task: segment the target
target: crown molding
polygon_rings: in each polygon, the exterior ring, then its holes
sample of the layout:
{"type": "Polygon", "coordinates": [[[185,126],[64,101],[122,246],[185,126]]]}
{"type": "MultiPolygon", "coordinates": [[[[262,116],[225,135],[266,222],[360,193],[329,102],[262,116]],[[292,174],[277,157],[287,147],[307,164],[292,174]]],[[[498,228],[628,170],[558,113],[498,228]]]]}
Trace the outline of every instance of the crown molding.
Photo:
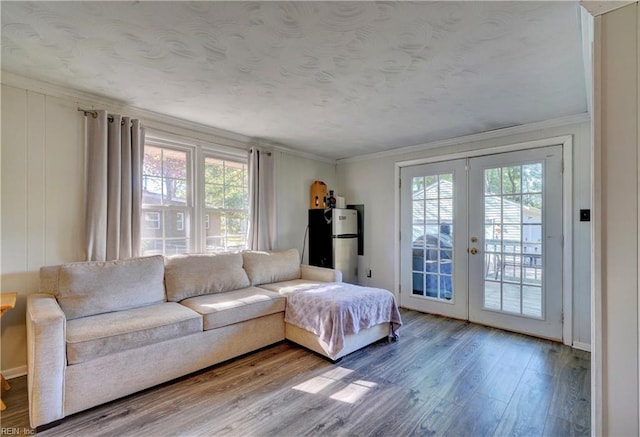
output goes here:
{"type": "Polygon", "coordinates": [[[351,157],[337,160],[338,164],[385,158],[397,156],[427,150],[468,143],[476,142],[536,131],[587,122],[591,120],[590,114],[586,113],[573,115],[539,122],[531,123],[458,137],[410,146],[379,152],[351,157]]]}
{"type": "Polygon", "coordinates": [[[5,85],[41,93],[54,97],[73,101],[84,109],[96,109],[101,106],[108,110],[121,112],[142,119],[147,127],[155,131],[170,134],[187,137],[195,141],[200,140],[241,149],[248,149],[252,144],[261,145],[267,148],[313,160],[335,164],[337,160],[300,151],[285,145],[258,138],[254,138],[210,126],[204,125],[175,117],[139,108],[129,105],[123,101],[100,95],[22,76],[6,71],[0,71],[0,83],[5,85]]]}
{"type": "Polygon", "coordinates": [[[285,145],[278,143],[262,139],[260,139],[253,142],[258,146],[260,146],[270,150],[282,152],[304,158],[327,163],[335,165],[338,161],[335,159],[317,155],[310,153],[293,149],[285,145]]]}

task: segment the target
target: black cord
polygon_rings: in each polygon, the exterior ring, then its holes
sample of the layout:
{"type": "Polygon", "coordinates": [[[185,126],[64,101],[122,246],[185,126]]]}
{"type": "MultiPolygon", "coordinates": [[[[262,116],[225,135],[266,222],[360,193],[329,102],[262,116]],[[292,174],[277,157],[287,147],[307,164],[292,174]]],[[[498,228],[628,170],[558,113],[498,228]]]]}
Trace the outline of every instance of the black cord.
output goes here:
{"type": "Polygon", "coordinates": [[[307,236],[309,228],[309,225],[307,225],[306,228],[303,240],[303,245],[301,257],[300,263],[302,264],[306,245],[307,236]]]}

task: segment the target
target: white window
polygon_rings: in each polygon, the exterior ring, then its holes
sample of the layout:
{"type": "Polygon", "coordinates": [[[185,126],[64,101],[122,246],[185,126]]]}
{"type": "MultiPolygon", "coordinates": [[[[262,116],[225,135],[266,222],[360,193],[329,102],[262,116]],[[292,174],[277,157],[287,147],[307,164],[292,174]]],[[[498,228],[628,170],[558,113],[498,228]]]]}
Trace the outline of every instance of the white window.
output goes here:
{"type": "Polygon", "coordinates": [[[144,224],[142,239],[142,255],[161,254],[167,255],[190,252],[216,252],[241,250],[246,248],[248,211],[248,170],[244,151],[231,151],[221,145],[219,151],[216,146],[163,139],[149,135],[144,151],[142,212],[144,224]]]}

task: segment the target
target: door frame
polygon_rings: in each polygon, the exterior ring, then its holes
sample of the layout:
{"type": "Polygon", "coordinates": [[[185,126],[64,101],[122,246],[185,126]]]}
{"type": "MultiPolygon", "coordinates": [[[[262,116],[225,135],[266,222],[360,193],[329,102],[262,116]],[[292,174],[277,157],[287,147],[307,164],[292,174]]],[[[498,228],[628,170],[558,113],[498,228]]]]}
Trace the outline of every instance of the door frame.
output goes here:
{"type": "Polygon", "coordinates": [[[562,285],[563,291],[562,307],[563,319],[563,344],[573,347],[573,260],[572,256],[573,238],[573,176],[572,172],[573,140],[573,135],[565,135],[536,140],[504,145],[451,153],[436,154],[432,156],[394,163],[394,236],[394,252],[396,256],[396,261],[394,267],[394,292],[399,301],[401,278],[401,246],[400,242],[401,220],[401,168],[406,167],[452,160],[470,158],[501,153],[525,150],[556,145],[562,145],[563,172],[562,176],[563,196],[562,226],[563,230],[563,246],[562,250],[563,260],[562,285]]]}

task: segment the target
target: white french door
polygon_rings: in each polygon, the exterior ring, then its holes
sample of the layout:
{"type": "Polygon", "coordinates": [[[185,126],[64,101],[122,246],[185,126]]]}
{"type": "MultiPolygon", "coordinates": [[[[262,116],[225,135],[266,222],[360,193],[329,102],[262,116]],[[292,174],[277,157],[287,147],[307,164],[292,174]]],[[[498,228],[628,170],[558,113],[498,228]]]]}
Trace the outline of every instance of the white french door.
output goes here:
{"type": "Polygon", "coordinates": [[[562,340],[562,146],[547,147],[401,168],[401,305],[416,310],[444,315],[547,338],[562,340]]]}
{"type": "Polygon", "coordinates": [[[466,159],[417,166],[406,167],[401,170],[401,203],[402,207],[401,250],[401,306],[425,312],[440,314],[455,318],[468,319],[468,288],[467,283],[468,260],[466,256],[467,214],[467,184],[466,159]]]}

